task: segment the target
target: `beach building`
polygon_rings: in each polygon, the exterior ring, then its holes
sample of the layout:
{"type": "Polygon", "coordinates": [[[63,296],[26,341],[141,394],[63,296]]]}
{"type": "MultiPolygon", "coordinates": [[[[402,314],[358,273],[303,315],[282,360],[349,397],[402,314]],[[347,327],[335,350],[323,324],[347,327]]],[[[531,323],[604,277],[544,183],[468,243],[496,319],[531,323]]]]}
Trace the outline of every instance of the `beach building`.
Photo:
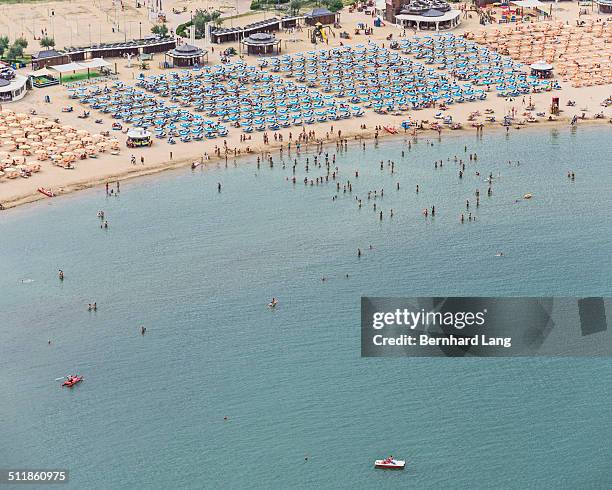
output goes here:
{"type": "Polygon", "coordinates": [[[149,147],[152,145],[152,136],[150,132],[142,128],[131,128],[127,133],[127,137],[126,144],[128,148],[149,147]]]}
{"type": "Polygon", "coordinates": [[[397,23],[406,28],[412,28],[418,31],[425,30],[432,30],[437,31],[453,29],[460,24],[460,12],[457,10],[451,10],[447,12],[442,12],[435,9],[430,9],[423,13],[415,15],[402,12],[395,17],[397,23]]]}
{"type": "MultiPolygon", "coordinates": [[[[53,63],[47,63],[43,66],[49,66],[53,64],[65,64],[71,62],[78,62],[96,58],[114,58],[125,57],[126,55],[135,56],[143,54],[164,53],[176,47],[176,42],[174,38],[168,37],[152,37],[150,38],[140,39],[117,43],[105,43],[84,47],[70,47],[58,53],[68,58],[60,60],[53,57],[53,63]]],[[[35,60],[33,57],[33,69],[38,69],[38,65],[34,64],[35,60]]]]}
{"type": "Polygon", "coordinates": [[[545,79],[553,77],[553,65],[543,60],[540,60],[530,65],[531,75],[541,78],[545,79]]]}
{"type": "Polygon", "coordinates": [[[59,51],[52,49],[40,51],[36,54],[32,56],[32,70],[38,70],[44,68],[48,66],[59,65],[69,63],[71,60],[69,55],[64,52],[59,51]]]}
{"type": "Polygon", "coordinates": [[[11,68],[3,67],[0,73],[0,103],[17,101],[23,98],[26,94],[28,78],[16,73],[11,68]]]}
{"type": "Polygon", "coordinates": [[[272,34],[266,33],[255,33],[243,39],[241,43],[245,48],[248,54],[260,55],[271,54],[277,54],[281,51],[280,45],[281,41],[272,34]]]}
{"type": "Polygon", "coordinates": [[[179,67],[200,66],[208,61],[208,52],[196,46],[189,44],[182,44],[169,51],[165,54],[166,64],[170,67],[179,67]]]}
{"type": "Polygon", "coordinates": [[[170,37],[152,37],[148,38],[117,43],[104,43],[81,48],[70,48],[65,51],[70,57],[71,61],[82,61],[87,59],[105,57],[105,58],[124,57],[127,55],[136,56],[143,54],[162,53],[174,48],[177,45],[175,39],[170,37]]]}
{"type": "Polygon", "coordinates": [[[407,3],[400,0],[391,0],[392,4],[387,4],[387,8],[385,14],[387,20],[395,23],[405,28],[416,29],[417,31],[426,30],[440,31],[452,29],[456,27],[460,24],[460,11],[451,8],[449,4],[442,0],[411,0],[407,3]]]}
{"type": "Polygon", "coordinates": [[[326,8],[314,8],[311,12],[304,14],[305,23],[310,26],[314,26],[318,23],[325,25],[333,24],[339,21],[339,13],[334,13],[326,8]]]}
{"type": "Polygon", "coordinates": [[[599,13],[603,13],[608,14],[612,13],[612,0],[594,0],[597,5],[599,13]]]}
{"type": "Polygon", "coordinates": [[[241,27],[221,28],[211,28],[210,35],[211,42],[218,44],[242,40],[252,34],[259,33],[271,33],[285,29],[296,27],[300,18],[302,17],[293,16],[280,18],[275,17],[250,24],[241,27]]]}
{"type": "Polygon", "coordinates": [[[148,38],[117,43],[106,43],[94,45],[86,47],[71,47],[61,51],[52,49],[40,51],[32,57],[32,70],[36,71],[45,68],[60,65],[66,65],[72,62],[80,62],[100,58],[118,58],[128,56],[137,56],[145,54],[164,53],[176,47],[176,42],[174,38],[166,37],[152,37],[148,38]]]}

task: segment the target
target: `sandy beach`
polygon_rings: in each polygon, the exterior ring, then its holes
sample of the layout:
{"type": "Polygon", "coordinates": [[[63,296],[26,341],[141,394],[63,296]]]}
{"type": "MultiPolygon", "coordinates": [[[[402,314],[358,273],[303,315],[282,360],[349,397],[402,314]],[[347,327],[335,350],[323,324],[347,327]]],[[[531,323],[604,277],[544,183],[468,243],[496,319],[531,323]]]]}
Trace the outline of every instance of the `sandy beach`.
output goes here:
{"type": "MultiPolygon", "coordinates": [[[[574,117],[579,118],[578,125],[589,123],[609,124],[611,112],[600,104],[612,94],[611,84],[580,86],[559,79],[562,89],[509,100],[491,93],[486,100],[453,105],[444,111],[444,116],[452,116],[453,121],[461,124],[462,129],[454,131],[445,126],[438,132],[435,116],[440,108],[427,108],[417,111],[379,114],[367,108],[363,117],[308,125],[304,130],[316,132],[308,143],[320,142],[334,144],[340,131],[342,140],[401,137],[404,133],[400,124],[410,117],[417,127],[408,131],[435,137],[476,133],[475,125],[481,125],[484,132],[500,129],[510,132],[551,125],[567,128],[574,117]],[[551,97],[559,97],[561,113],[550,120],[551,97]],[[514,114],[513,124],[507,129],[501,127],[500,120],[508,114],[514,114]],[[398,135],[388,134],[382,126],[398,128],[398,135]],[[495,116],[496,122],[485,121],[486,114],[495,116]],[[528,99],[532,100],[532,109],[527,111],[528,99]],[[565,106],[569,100],[576,102],[573,106],[565,106]],[[534,122],[525,122],[530,115],[534,122]],[[545,114],[535,117],[536,112],[545,114]]],[[[119,139],[121,148],[118,155],[102,154],[96,159],[77,161],[74,169],[67,170],[43,161],[41,171],[28,178],[0,179],[0,204],[8,208],[47,197],[37,191],[39,187],[48,188],[59,195],[106,183],[151,174],[201,161],[205,163],[278,152],[281,146],[286,150],[290,131],[295,142],[303,128],[293,127],[267,133],[270,143],[264,144],[263,133],[251,133],[250,140],[242,141],[240,128],[231,128],[227,137],[169,145],[166,140],[154,139],[152,148],[132,149],[125,146],[125,133],[111,130],[111,135],[119,139]],[[282,136],[282,141],[275,141],[274,134],[282,136]],[[137,161],[132,165],[132,155],[137,161]]],[[[77,118],[87,108],[70,98],[65,86],[55,86],[44,89],[33,89],[20,101],[1,105],[3,109],[28,114],[35,110],[37,115],[53,120],[58,118],[62,124],[86,130],[93,134],[110,130],[113,121],[108,115],[93,111],[91,117],[84,119],[77,118]],[[73,112],[62,112],[62,107],[71,107],[73,112]],[[95,124],[94,119],[102,119],[102,124],[95,124]],[[50,96],[50,103],[45,102],[45,96],[50,96]]],[[[349,13],[345,8],[341,15],[342,29],[334,29],[328,45],[312,45],[307,39],[307,30],[280,34],[282,54],[291,54],[346,45],[366,44],[369,40],[383,47],[389,47],[388,35],[392,34],[394,39],[401,39],[402,29],[392,25],[375,28],[371,36],[354,35],[347,41],[339,38],[339,31],[352,32],[358,23],[371,23],[371,19],[358,12],[349,13]]],[[[108,59],[117,71],[117,79],[133,87],[140,73],[136,67],[129,67],[126,59],[108,59]]],[[[572,23],[577,16],[577,4],[555,6],[553,21],[572,23]]],[[[482,30],[475,15],[464,19],[458,29],[450,31],[457,36],[482,30]]],[[[237,46],[236,42],[214,47],[209,54],[209,63],[213,65],[221,63],[219,50],[237,46]]],[[[59,12],[66,6],[61,2],[41,2],[32,7],[39,13],[52,6],[59,12]]],[[[158,64],[164,56],[156,55],[145,75],[164,73],[158,64]]],[[[263,18],[266,14],[256,13],[231,22],[244,24],[263,18]]],[[[133,17],[133,22],[139,22],[146,9],[129,9],[125,15],[133,17]]],[[[185,20],[185,13],[169,15],[169,27],[175,28],[177,23],[185,20]]],[[[591,14],[580,19],[595,22],[603,22],[604,16],[591,14]]],[[[58,33],[57,45],[70,45],[65,33],[58,33]]],[[[104,2],[94,2],[93,9],[98,5],[98,16],[109,9],[104,2]]],[[[109,34],[102,32],[103,40],[122,40],[112,30],[109,34]]],[[[257,67],[257,56],[243,56],[244,62],[257,67]]],[[[5,15],[22,15],[23,4],[14,10],[4,11],[5,15]]],[[[181,8],[185,2],[170,2],[165,7],[170,13],[173,7],[181,8]]],[[[67,9],[82,9],[84,2],[71,2],[67,9]]],[[[99,80],[98,86],[112,85],[112,81],[99,80]]],[[[487,25],[486,30],[498,29],[496,25],[487,25]]],[[[189,8],[199,7],[196,1],[189,8]]],[[[62,17],[57,17],[54,22],[61,22],[62,17]]],[[[28,68],[18,71],[25,74],[28,68]]]]}

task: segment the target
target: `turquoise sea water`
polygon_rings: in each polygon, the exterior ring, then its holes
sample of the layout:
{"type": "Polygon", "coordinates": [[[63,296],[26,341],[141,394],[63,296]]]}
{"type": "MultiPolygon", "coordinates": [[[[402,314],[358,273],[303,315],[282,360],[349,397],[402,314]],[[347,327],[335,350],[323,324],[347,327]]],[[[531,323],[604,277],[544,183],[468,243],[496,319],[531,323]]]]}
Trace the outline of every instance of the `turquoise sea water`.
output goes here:
{"type": "MultiPolygon", "coordinates": [[[[353,181],[353,191],[333,200],[335,185],[303,186],[305,152],[298,161],[298,185],[287,182],[292,166],[256,167],[254,160],[194,171],[182,170],[122,184],[120,197],[106,197],[100,188],[0,213],[0,467],[68,468],[73,488],[609,488],[612,484],[611,363],[606,359],[360,359],[360,295],[612,295],[610,128],[562,129],[485,135],[484,140],[451,138],[429,145],[422,136],[409,150],[403,141],[385,142],[364,151],[355,146],[336,158],[342,180],[353,181]],[[405,472],[375,471],[373,460],[391,454],[409,461],[405,472]],[[55,378],[73,372],[86,376],[74,390],[61,389],[55,378]],[[384,198],[376,201],[385,214],[381,223],[364,194],[384,187],[384,198]],[[453,155],[466,159],[470,151],[479,154],[460,181],[453,155]],[[478,221],[461,225],[458,219],[468,197],[478,221]],[[494,194],[488,199],[484,179],[491,172],[495,175],[494,194]],[[110,229],[101,230],[95,212],[105,210],[110,229]],[[436,218],[424,219],[420,209],[436,205],[436,218]],[[378,166],[389,158],[396,162],[394,175],[378,166]],[[281,300],[276,311],[265,308],[272,295],[281,300]],[[481,207],[474,211],[474,189],[481,190],[481,207]],[[87,303],[97,301],[98,312],[87,312],[87,303]],[[529,191],[534,199],[513,203],[529,191]],[[60,267],[67,275],[61,284],[56,275],[60,267]],[[573,183],[565,175],[570,168],[577,174],[573,183]],[[436,170],[432,162],[442,159],[445,166],[436,170]],[[360,211],[353,196],[365,198],[360,211]],[[147,326],[147,335],[139,335],[139,325],[147,326]]],[[[312,165],[308,174],[314,178],[326,173],[312,165]]]]}

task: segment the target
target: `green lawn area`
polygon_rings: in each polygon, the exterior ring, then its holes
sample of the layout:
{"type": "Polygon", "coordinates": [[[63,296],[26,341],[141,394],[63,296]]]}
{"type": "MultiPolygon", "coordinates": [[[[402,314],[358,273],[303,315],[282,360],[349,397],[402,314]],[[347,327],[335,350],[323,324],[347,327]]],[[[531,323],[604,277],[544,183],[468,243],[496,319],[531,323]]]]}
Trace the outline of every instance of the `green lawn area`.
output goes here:
{"type": "MultiPolygon", "coordinates": [[[[79,73],[64,75],[61,76],[62,83],[67,83],[84,80],[88,78],[86,72],[79,72],[79,73]]],[[[89,79],[96,78],[102,76],[99,72],[90,72],[89,79]]]]}

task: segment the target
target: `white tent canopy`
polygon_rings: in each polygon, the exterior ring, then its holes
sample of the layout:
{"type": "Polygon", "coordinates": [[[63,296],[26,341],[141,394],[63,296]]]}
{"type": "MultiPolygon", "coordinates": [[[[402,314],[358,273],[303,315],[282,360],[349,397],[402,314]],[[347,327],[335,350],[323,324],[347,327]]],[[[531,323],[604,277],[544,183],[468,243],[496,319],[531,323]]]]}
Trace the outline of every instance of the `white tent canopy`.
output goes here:
{"type": "Polygon", "coordinates": [[[511,2],[512,4],[522,8],[540,8],[540,9],[545,7],[545,4],[541,2],[538,0],[516,0],[511,2]]]}
{"type": "Polygon", "coordinates": [[[112,65],[104,60],[105,59],[99,58],[93,58],[93,59],[77,63],[80,65],[84,68],[94,69],[99,68],[111,66],[112,65]]]}
{"type": "Polygon", "coordinates": [[[127,133],[127,137],[129,138],[138,139],[149,138],[151,137],[151,133],[142,128],[130,128],[128,132],[127,133]]]}
{"type": "Polygon", "coordinates": [[[95,69],[103,67],[112,66],[102,58],[93,58],[93,59],[80,62],[73,62],[66,64],[50,66],[48,67],[60,73],[64,73],[91,69],[95,69]]]}
{"type": "Polygon", "coordinates": [[[50,66],[49,68],[54,70],[60,73],[66,73],[70,72],[79,71],[87,68],[80,65],[81,64],[74,62],[70,62],[72,63],[50,66]]]}
{"type": "Polygon", "coordinates": [[[28,75],[31,76],[36,77],[43,76],[47,76],[51,75],[51,73],[47,68],[43,68],[41,69],[29,72],[28,75]]]}
{"type": "Polygon", "coordinates": [[[548,63],[544,60],[540,60],[530,65],[530,69],[540,71],[549,71],[553,69],[553,65],[548,63]]]}

